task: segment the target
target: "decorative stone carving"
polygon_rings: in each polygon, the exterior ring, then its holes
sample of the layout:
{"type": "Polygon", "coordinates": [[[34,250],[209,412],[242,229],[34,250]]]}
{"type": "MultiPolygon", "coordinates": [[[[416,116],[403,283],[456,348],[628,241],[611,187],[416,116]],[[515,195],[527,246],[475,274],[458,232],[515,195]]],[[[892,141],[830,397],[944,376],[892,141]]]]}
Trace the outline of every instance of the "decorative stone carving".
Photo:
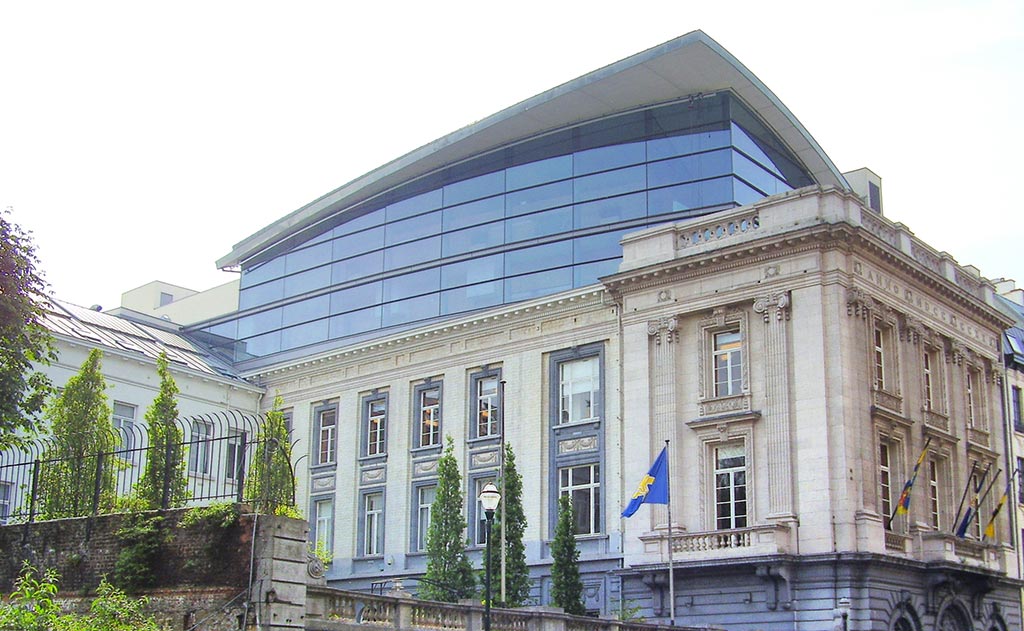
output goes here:
{"type": "Polygon", "coordinates": [[[648,335],[654,338],[655,344],[660,345],[664,340],[667,344],[678,340],[678,334],[677,330],[678,322],[678,318],[673,316],[654,321],[648,321],[648,335]]]}
{"type": "Polygon", "coordinates": [[[855,287],[850,287],[847,291],[847,315],[860,317],[865,319],[869,317],[871,313],[877,309],[877,303],[873,297],[862,289],[855,287]]]}
{"type": "Polygon", "coordinates": [[[333,490],[335,486],[335,476],[330,476],[311,478],[310,483],[312,492],[317,492],[333,490]]]}
{"type": "Polygon", "coordinates": [[[671,290],[663,289],[658,292],[657,297],[657,302],[661,303],[664,302],[670,302],[673,300],[673,296],[671,290]]]}
{"type": "Polygon", "coordinates": [[[777,321],[788,320],[790,316],[790,294],[787,290],[783,292],[772,293],[767,296],[758,298],[754,301],[753,308],[755,312],[761,314],[765,323],[769,322],[773,319],[777,321]]]}
{"type": "Polygon", "coordinates": [[[414,462],[413,469],[413,476],[419,476],[431,475],[436,472],[437,464],[437,460],[427,460],[421,461],[414,462]]]}
{"type": "Polygon", "coordinates": [[[927,329],[921,320],[911,315],[903,315],[901,319],[899,331],[901,341],[909,342],[915,345],[919,344],[922,339],[927,339],[928,335],[927,329]]]}
{"type": "Polygon", "coordinates": [[[579,438],[558,441],[558,450],[559,454],[572,453],[597,450],[597,436],[588,436],[579,438]]]}
{"type": "Polygon", "coordinates": [[[498,454],[497,450],[489,450],[487,451],[473,453],[471,457],[471,467],[475,469],[476,468],[488,467],[495,466],[498,462],[498,454]]]}
{"type": "Polygon", "coordinates": [[[386,473],[386,469],[382,468],[374,468],[361,471],[361,477],[360,475],[361,484],[371,484],[385,481],[386,473]]]}

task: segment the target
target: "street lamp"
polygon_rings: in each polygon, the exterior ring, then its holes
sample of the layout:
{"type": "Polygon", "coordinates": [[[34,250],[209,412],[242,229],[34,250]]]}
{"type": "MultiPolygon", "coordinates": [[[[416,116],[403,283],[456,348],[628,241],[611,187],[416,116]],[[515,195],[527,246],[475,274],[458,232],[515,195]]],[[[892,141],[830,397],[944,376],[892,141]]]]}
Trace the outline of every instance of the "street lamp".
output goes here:
{"type": "Polygon", "coordinates": [[[493,482],[488,482],[481,491],[478,498],[486,516],[485,537],[485,599],[484,622],[484,631],[490,631],[491,580],[491,531],[494,513],[501,499],[501,495],[493,482]]]}

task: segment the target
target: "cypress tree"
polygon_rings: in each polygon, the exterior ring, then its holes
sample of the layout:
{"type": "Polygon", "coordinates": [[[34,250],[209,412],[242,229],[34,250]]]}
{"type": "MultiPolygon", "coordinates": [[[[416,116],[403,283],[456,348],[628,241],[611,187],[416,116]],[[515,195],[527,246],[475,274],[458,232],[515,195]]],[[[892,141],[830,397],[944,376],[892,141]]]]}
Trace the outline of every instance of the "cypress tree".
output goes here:
{"type": "Polygon", "coordinates": [[[464,516],[464,500],[461,488],[461,478],[454,452],[453,441],[449,435],[445,451],[437,462],[438,480],[435,498],[430,510],[430,524],[428,529],[426,546],[427,562],[424,584],[419,591],[420,598],[454,603],[460,599],[473,597],[475,592],[475,581],[472,567],[465,551],[467,542],[465,532],[467,525],[464,516]]]}
{"type": "Polygon", "coordinates": [[[257,512],[272,514],[281,514],[287,508],[294,505],[294,481],[291,465],[291,446],[284,413],[280,409],[284,400],[278,395],[274,400],[273,405],[256,437],[256,450],[253,456],[246,482],[245,497],[257,512]]]}
{"type": "Polygon", "coordinates": [[[183,434],[177,423],[178,411],[175,398],[179,390],[169,370],[166,354],[162,352],[157,360],[157,371],[160,378],[160,391],[145,414],[149,437],[146,468],[142,478],[136,488],[136,493],[149,509],[162,508],[165,480],[167,478],[169,507],[180,507],[188,500],[187,482],[183,454],[183,434]]]}
{"type": "Polygon", "coordinates": [[[579,553],[576,545],[574,525],[574,513],[569,495],[562,495],[559,499],[559,510],[554,538],[551,545],[552,563],[552,590],[551,594],[552,604],[562,608],[566,613],[576,615],[586,615],[583,603],[583,587],[579,572],[578,563],[579,553]]]}
{"type": "MultiPolygon", "coordinates": [[[[525,553],[523,538],[527,523],[522,501],[522,478],[516,467],[514,453],[510,444],[506,442],[505,447],[503,468],[498,486],[502,494],[501,506],[495,511],[495,518],[492,528],[491,562],[492,574],[492,602],[505,607],[521,607],[529,601],[531,583],[525,553]],[[500,602],[501,560],[501,547],[499,543],[502,524],[504,524],[505,550],[505,600],[500,602]]],[[[482,571],[479,577],[483,586],[484,575],[482,571]]]]}
{"type": "Polygon", "coordinates": [[[101,370],[102,351],[93,349],[77,374],[69,379],[63,391],[47,408],[46,413],[54,439],[44,454],[39,487],[43,515],[48,518],[83,516],[92,513],[97,489],[99,493],[99,510],[111,508],[114,499],[115,479],[112,457],[116,442],[111,420],[111,411],[104,393],[106,386],[101,370]]]}

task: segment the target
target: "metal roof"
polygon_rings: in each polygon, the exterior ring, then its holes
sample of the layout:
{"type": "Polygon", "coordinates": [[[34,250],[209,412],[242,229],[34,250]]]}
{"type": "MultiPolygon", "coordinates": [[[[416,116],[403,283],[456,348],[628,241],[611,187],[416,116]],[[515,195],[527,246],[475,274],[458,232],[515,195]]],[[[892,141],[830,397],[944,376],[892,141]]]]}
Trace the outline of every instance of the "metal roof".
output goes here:
{"type": "Polygon", "coordinates": [[[235,245],[233,250],[217,262],[219,268],[234,267],[285,239],[341,211],[396,186],[462,160],[534,136],[595,119],[692,95],[730,90],[746,103],[803,163],[817,184],[849,189],[845,179],[809,133],[769,89],[740,62],[702,31],[695,31],[599,69],[526,100],[432,142],[371,171],[278,220],[235,245]]]}

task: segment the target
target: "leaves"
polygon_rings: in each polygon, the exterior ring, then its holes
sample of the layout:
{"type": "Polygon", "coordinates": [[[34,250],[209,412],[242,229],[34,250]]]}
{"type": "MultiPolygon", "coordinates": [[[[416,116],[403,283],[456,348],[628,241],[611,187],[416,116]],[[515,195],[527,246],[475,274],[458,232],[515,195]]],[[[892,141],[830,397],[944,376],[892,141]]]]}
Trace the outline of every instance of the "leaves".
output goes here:
{"type": "Polygon", "coordinates": [[[437,462],[438,480],[435,498],[430,510],[430,523],[427,533],[427,567],[424,579],[424,586],[420,588],[419,593],[422,598],[447,602],[456,602],[461,599],[473,597],[475,593],[475,581],[472,567],[465,552],[466,544],[465,530],[467,525],[464,516],[464,499],[461,487],[461,478],[454,452],[453,440],[448,436],[446,449],[437,462]]]}
{"type": "Polygon", "coordinates": [[[584,616],[586,612],[583,603],[583,588],[578,565],[579,552],[576,546],[573,509],[569,495],[562,495],[558,501],[559,510],[554,538],[551,545],[552,562],[552,589],[551,596],[553,604],[564,609],[566,613],[584,616]]]}

